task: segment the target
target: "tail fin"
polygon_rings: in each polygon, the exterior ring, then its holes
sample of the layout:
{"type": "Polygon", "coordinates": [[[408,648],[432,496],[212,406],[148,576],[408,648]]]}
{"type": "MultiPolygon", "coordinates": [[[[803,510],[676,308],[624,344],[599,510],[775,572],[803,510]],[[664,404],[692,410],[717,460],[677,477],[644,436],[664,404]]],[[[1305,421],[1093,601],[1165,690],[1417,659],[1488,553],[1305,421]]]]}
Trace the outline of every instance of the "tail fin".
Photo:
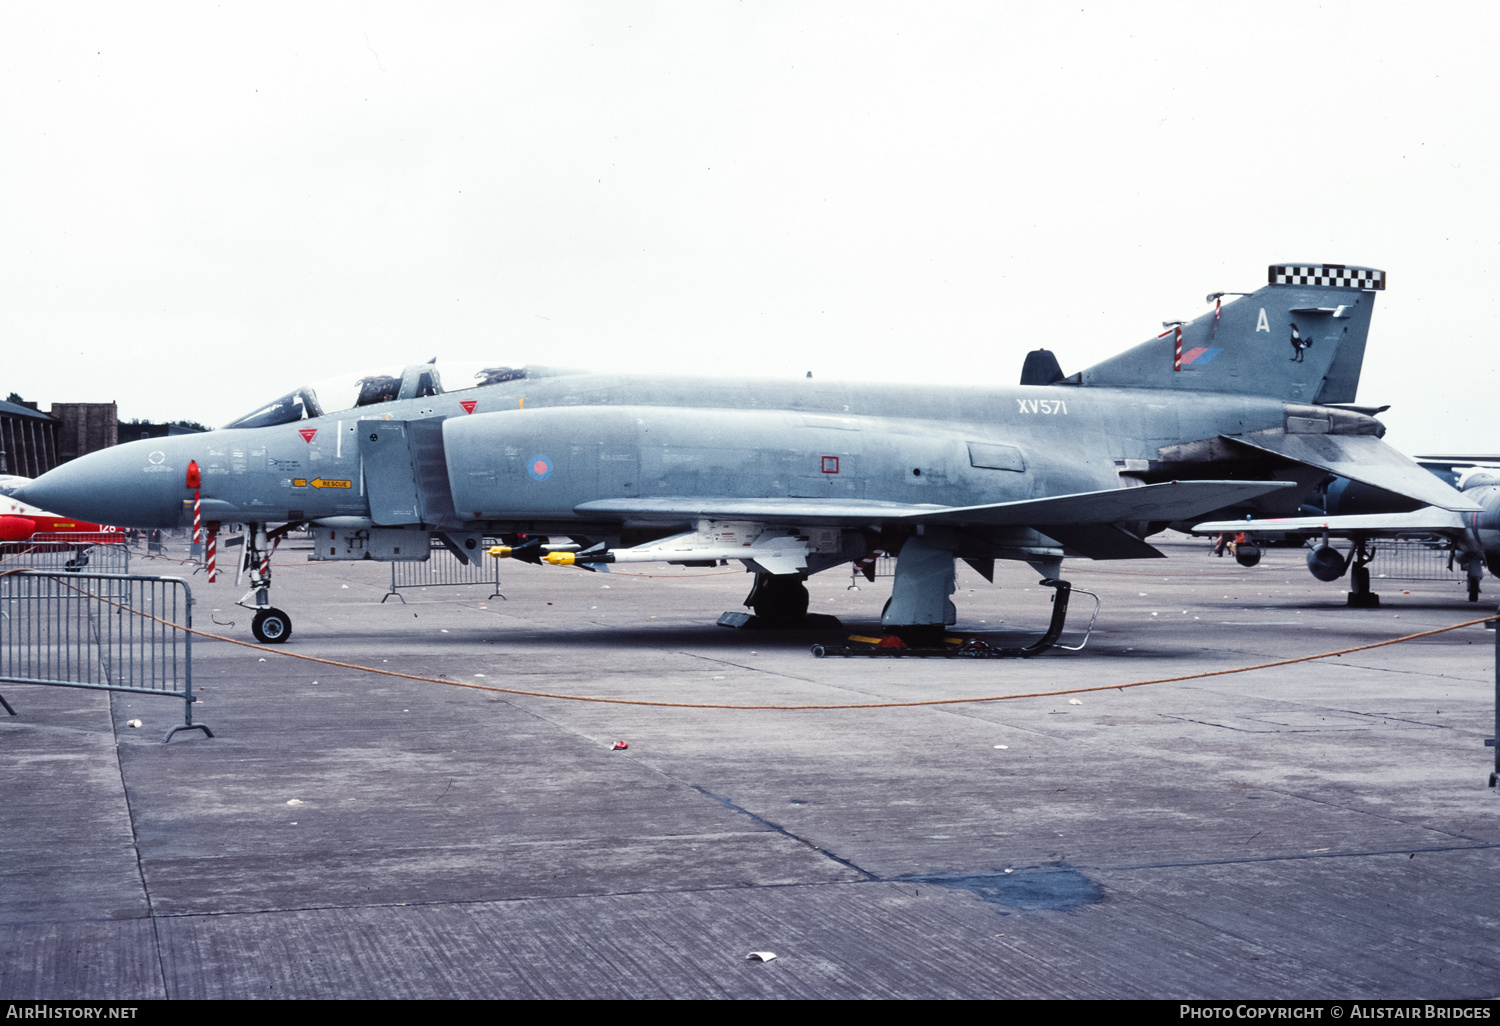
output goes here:
{"type": "Polygon", "coordinates": [[[1182,325],[1180,360],[1174,329],[1079,373],[1068,382],[1089,386],[1135,387],[1249,394],[1317,404],[1354,402],[1376,293],[1387,287],[1384,271],[1335,264],[1270,266],[1269,284],[1253,293],[1217,304],[1223,294],[1210,296],[1216,310],[1182,325]]]}

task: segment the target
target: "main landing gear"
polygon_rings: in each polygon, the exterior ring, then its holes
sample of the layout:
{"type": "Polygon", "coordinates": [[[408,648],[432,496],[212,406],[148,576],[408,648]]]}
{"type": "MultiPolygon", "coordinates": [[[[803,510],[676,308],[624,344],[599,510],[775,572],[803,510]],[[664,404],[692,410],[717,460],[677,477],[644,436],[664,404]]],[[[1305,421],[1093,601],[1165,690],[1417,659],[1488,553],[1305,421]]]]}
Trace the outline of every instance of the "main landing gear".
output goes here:
{"type": "Polygon", "coordinates": [[[244,575],[249,574],[249,589],[236,604],[256,612],[250,627],[256,639],[265,644],[280,644],[288,640],[292,633],[292,621],[287,613],[269,605],[269,592],[271,584],[271,556],[282,538],[298,525],[288,523],[268,533],[260,524],[247,524],[243,550],[235,583],[244,575]]]}
{"type": "Polygon", "coordinates": [[[1467,587],[1467,595],[1469,603],[1478,603],[1480,596],[1480,588],[1481,580],[1484,574],[1484,563],[1482,557],[1476,554],[1470,556],[1460,564],[1466,575],[1467,587]]]}
{"type": "Polygon", "coordinates": [[[794,627],[803,623],[806,618],[809,602],[809,596],[803,577],[799,574],[776,575],[757,572],[751,591],[743,603],[753,609],[758,620],[768,627],[794,627]]]}
{"type": "MultiPolygon", "coordinates": [[[[1028,646],[998,647],[976,638],[949,639],[948,629],[958,618],[951,596],[956,590],[955,555],[952,537],[936,530],[906,538],[898,554],[891,598],[882,613],[881,622],[887,633],[883,639],[852,638],[863,643],[860,647],[816,645],[812,650],[815,656],[932,656],[980,658],[1026,658],[1059,647],[1076,650],[1084,646],[1057,646],[1065,625],[1072,585],[1056,576],[1060,569],[1060,560],[1054,559],[1030,564],[1047,575],[1039,583],[1054,590],[1051,620],[1044,634],[1028,646]]],[[[1098,612],[1098,597],[1083,591],[1095,600],[1095,618],[1098,612]]]]}
{"type": "Polygon", "coordinates": [[[1374,551],[1369,548],[1365,539],[1357,539],[1355,548],[1351,556],[1351,566],[1350,573],[1353,589],[1347,593],[1347,606],[1355,608],[1377,608],[1380,603],[1380,595],[1371,591],[1369,564],[1374,559],[1374,551]]]}
{"type": "MultiPolygon", "coordinates": [[[[1041,638],[1028,645],[1016,647],[996,647],[974,637],[948,644],[941,629],[930,627],[895,629],[889,636],[878,643],[859,646],[813,646],[812,653],[815,657],[838,656],[894,657],[1027,658],[1041,654],[1055,647],[1077,650],[1084,646],[1057,646],[1065,625],[1072,586],[1068,581],[1046,577],[1038,583],[1055,590],[1052,612],[1048,628],[1041,638]]],[[[1098,611],[1098,598],[1089,593],[1095,600],[1095,618],[1098,611]]]]}

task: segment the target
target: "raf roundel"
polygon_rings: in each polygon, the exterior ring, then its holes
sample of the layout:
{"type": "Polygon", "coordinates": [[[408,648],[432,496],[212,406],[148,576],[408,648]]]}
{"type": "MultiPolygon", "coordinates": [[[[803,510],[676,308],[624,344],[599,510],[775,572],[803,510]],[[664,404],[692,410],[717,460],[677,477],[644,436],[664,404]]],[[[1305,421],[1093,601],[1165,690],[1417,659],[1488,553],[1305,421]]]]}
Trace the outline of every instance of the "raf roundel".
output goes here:
{"type": "Polygon", "coordinates": [[[553,462],[546,455],[534,455],[529,459],[527,468],[530,478],[539,481],[545,481],[553,474],[553,462]]]}

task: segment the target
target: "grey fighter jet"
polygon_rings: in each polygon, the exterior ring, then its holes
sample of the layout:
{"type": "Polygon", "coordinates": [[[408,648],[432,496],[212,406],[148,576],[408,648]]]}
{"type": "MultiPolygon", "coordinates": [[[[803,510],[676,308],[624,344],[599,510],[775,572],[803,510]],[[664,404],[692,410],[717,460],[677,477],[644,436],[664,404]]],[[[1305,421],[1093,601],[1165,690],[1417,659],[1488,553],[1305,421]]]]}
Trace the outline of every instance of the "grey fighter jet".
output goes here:
{"type": "Polygon", "coordinates": [[[555,370],[531,365],[420,364],[299,388],[213,432],[129,443],[66,463],[22,489],[24,501],[93,520],[144,528],[186,525],[198,482],[204,522],[247,525],[242,561],[257,637],[285,641],[291,619],[269,605],[269,548],[293,525],[311,524],[315,560],[423,560],[435,538],[462,559],[478,558],[496,538],[495,554],[599,569],[630,560],[698,565],[736,560],[756,575],[747,603],[769,625],[796,625],[806,616],[806,576],[883,552],[897,555],[896,572],[883,623],[896,634],[928,637],[954,622],[955,559],[962,559],[990,578],[996,558],[1021,560],[1055,580],[1064,556],[1109,559],[1160,556],[1145,538],[1162,528],[1208,518],[1288,515],[1332,472],[1409,503],[1460,512],[1477,509],[1470,500],[1382,443],[1384,426],[1354,400],[1381,270],[1323,264],[1271,266],[1268,284],[1253,293],[1211,296],[1213,311],[1069,377],[1045,349],[1028,355],[1019,386],[864,384],[814,380],[688,379],[555,370]]]}
{"type": "Polygon", "coordinates": [[[1192,527],[1199,534],[1242,532],[1252,539],[1259,535],[1304,536],[1314,541],[1306,556],[1309,571],[1320,581],[1332,583],[1349,574],[1353,588],[1348,594],[1348,604],[1357,607],[1379,606],[1379,596],[1371,591],[1368,565],[1376,555],[1371,543],[1378,539],[1411,539],[1446,547],[1451,563],[1465,570],[1469,602],[1478,602],[1485,569],[1500,573],[1500,456],[1427,456],[1415,461],[1438,478],[1453,482],[1472,508],[1465,511],[1434,505],[1412,508],[1409,503],[1393,509],[1365,492],[1351,502],[1347,495],[1323,514],[1267,519],[1204,521],[1192,527]],[[1335,538],[1351,541],[1348,552],[1340,552],[1330,541],[1335,538]],[[1351,507],[1367,507],[1359,513],[1342,512],[1351,507]]]}

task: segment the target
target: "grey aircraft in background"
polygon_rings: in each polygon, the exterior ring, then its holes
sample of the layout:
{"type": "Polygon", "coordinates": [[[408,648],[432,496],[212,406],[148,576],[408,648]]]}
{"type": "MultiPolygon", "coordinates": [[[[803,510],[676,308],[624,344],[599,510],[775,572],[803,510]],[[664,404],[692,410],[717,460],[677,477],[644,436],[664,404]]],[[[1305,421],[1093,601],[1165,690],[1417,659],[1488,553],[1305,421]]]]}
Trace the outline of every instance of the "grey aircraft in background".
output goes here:
{"type": "Polygon", "coordinates": [[[423,560],[434,538],[466,561],[498,537],[494,554],[595,568],[642,560],[701,566],[735,559],[756,575],[746,603],[768,625],[796,625],[806,617],[808,575],[887,552],[897,557],[892,596],[881,620],[896,635],[931,637],[953,622],[956,558],[992,579],[994,559],[1020,559],[1055,580],[1063,558],[1120,559],[1162,555],[1144,539],[1165,527],[1203,520],[1290,515],[1333,473],[1407,508],[1478,509],[1470,500],[1382,442],[1377,408],[1353,405],[1381,271],[1326,264],[1271,266],[1267,285],[1250,294],[1215,294],[1213,311],[1069,377],[1046,349],[1027,355],[1020,386],[880,384],[738,378],[696,379],[565,371],[527,365],[418,364],[301,387],[213,432],[131,442],[68,462],[21,489],[22,501],[93,521],[144,528],[189,524],[197,483],[205,523],[246,525],[241,565],[257,638],[284,642],[292,628],[287,614],[270,606],[269,550],[293,526],[311,525],[315,560],[423,560]]]}
{"type": "Polygon", "coordinates": [[[1307,552],[1308,569],[1319,581],[1332,582],[1350,574],[1352,586],[1347,604],[1358,607],[1379,606],[1379,596],[1371,591],[1368,565],[1376,555],[1372,543],[1379,539],[1411,539],[1448,549],[1450,563],[1465,570],[1469,601],[1478,602],[1485,568],[1500,573],[1500,456],[1435,456],[1417,457],[1417,464],[1454,485],[1471,504],[1469,511],[1431,505],[1414,509],[1406,504],[1391,508],[1367,495],[1351,504],[1347,498],[1319,514],[1280,518],[1201,522],[1193,528],[1198,533],[1244,532],[1251,540],[1263,534],[1317,539],[1307,552]],[[1330,543],[1334,537],[1352,542],[1347,552],[1341,552],[1330,543]],[[1359,512],[1342,512],[1351,507],[1361,508],[1359,512]]]}

